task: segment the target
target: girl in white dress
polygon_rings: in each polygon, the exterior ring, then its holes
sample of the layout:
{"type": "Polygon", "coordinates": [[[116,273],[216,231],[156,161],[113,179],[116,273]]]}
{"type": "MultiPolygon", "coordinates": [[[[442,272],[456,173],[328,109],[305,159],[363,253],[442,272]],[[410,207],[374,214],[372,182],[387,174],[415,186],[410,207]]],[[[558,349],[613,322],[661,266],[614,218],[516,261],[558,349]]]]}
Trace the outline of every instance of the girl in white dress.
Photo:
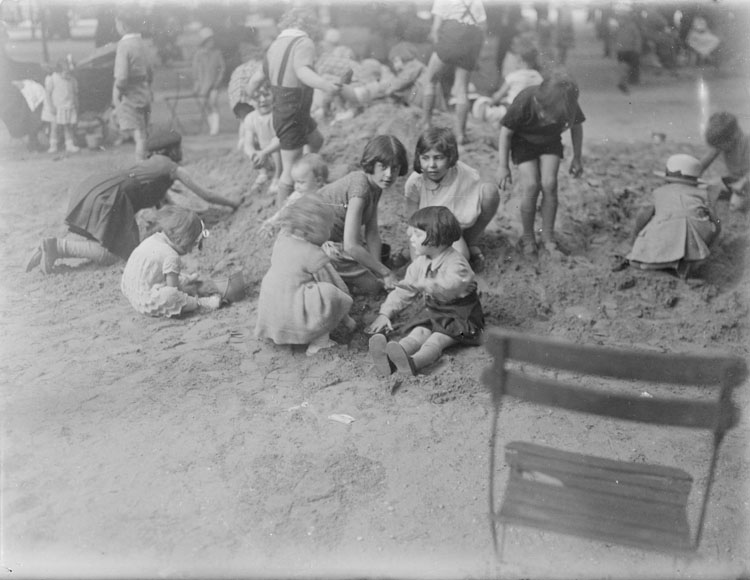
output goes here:
{"type": "Polygon", "coordinates": [[[210,234],[205,228],[203,221],[193,211],[177,206],[166,206],[160,213],[159,220],[162,230],[150,236],[140,243],[130,255],[122,276],[121,291],[137,311],[150,316],[161,317],[172,317],[201,308],[211,310],[219,309],[221,298],[217,293],[203,298],[197,296],[202,285],[195,274],[183,274],[180,256],[188,254],[197,244],[200,250],[202,240],[210,234]]]}
{"type": "Polygon", "coordinates": [[[58,149],[58,127],[63,127],[66,151],[71,152],[80,151],[74,141],[74,128],[77,123],[78,99],[78,88],[77,81],[72,73],[74,67],[72,59],[69,55],[59,60],[55,72],[47,77],[45,81],[46,100],[45,108],[50,115],[50,142],[49,153],[55,153],[58,149]]]}

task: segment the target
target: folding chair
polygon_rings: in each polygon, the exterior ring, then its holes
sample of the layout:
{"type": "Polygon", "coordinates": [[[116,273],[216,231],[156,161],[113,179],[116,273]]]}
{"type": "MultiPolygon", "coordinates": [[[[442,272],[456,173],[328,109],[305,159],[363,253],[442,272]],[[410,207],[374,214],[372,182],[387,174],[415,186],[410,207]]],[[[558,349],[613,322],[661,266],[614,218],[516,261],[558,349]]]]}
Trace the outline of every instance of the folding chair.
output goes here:
{"type": "Polygon", "coordinates": [[[181,80],[183,76],[188,76],[178,71],[177,74],[177,81],[174,93],[167,94],[162,97],[166,103],[170,116],[169,126],[179,130],[182,134],[186,134],[185,128],[180,119],[178,109],[181,102],[192,102],[196,105],[200,119],[200,124],[198,130],[199,134],[204,126],[209,127],[207,116],[207,104],[205,100],[193,91],[193,87],[181,87],[181,80]]]}
{"type": "MultiPolygon", "coordinates": [[[[519,525],[611,543],[675,554],[694,552],[700,544],[706,508],[713,481],[720,444],[726,431],[736,423],[739,413],[731,401],[731,391],[747,377],[747,363],[735,356],[684,355],[629,351],[582,345],[491,329],[486,332],[486,348],[494,357],[493,365],[484,371],[483,380],[492,392],[494,410],[490,446],[490,479],[489,492],[490,524],[496,555],[502,560],[505,526],[519,525]],[[494,486],[498,418],[505,395],[546,406],[648,424],[709,430],[714,433],[711,459],[694,535],[691,536],[687,513],[692,476],[680,468],[597,457],[521,441],[512,441],[505,446],[505,457],[510,473],[501,507],[496,511],[494,486]],[[692,397],[651,395],[644,397],[641,382],[683,386],[671,391],[691,391],[692,397]],[[638,381],[638,389],[606,389],[602,378],[638,381]],[[565,376],[587,375],[586,383],[598,383],[592,387],[558,379],[561,373],[565,376]],[[501,544],[498,549],[497,526],[502,526],[501,544]]],[[[654,385],[653,392],[663,390],[654,385]]]]}

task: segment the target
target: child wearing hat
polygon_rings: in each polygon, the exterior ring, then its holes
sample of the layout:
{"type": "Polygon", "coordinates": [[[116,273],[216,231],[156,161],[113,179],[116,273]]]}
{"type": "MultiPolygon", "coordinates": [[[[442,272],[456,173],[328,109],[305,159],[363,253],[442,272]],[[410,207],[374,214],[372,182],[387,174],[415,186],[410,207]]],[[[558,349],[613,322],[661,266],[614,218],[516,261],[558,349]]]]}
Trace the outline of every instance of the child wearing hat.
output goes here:
{"type": "Polygon", "coordinates": [[[701,170],[701,164],[696,158],[685,154],[676,154],[667,159],[665,172],[656,174],[664,177],[668,183],[653,191],[653,203],[641,209],[636,216],[633,245],[627,259],[631,265],[647,270],[664,269],[674,269],[682,278],[686,278],[692,269],[710,256],[709,246],[716,240],[720,232],[720,223],[710,206],[706,191],[698,180],[701,170]]]}
{"type": "Polygon", "coordinates": [[[712,164],[717,157],[722,156],[728,175],[721,178],[721,183],[709,185],[709,197],[713,200],[721,197],[723,193],[730,197],[730,209],[737,211],[744,211],[749,207],[750,193],[750,138],[743,132],[738,123],[736,115],[726,112],[719,112],[712,115],[709,119],[705,134],[705,139],[711,149],[700,161],[701,167],[700,176],[712,164]]]}
{"type": "Polygon", "coordinates": [[[74,188],[65,222],[76,237],[56,238],[44,238],[28,260],[26,268],[27,273],[39,265],[45,275],[51,273],[56,260],[64,258],[78,258],[90,260],[99,265],[111,265],[122,259],[126,260],[140,242],[140,233],[135,217],[138,211],[152,207],[160,207],[165,201],[167,193],[175,181],[179,181],[205,201],[237,209],[240,204],[213,193],[196,182],[179,163],[182,158],[181,135],[173,130],[157,130],[150,136],[146,145],[150,156],[127,170],[117,170],[92,175],[74,188]]]}
{"type": "Polygon", "coordinates": [[[209,134],[213,136],[219,134],[220,124],[220,117],[218,107],[218,93],[226,71],[226,64],[221,52],[215,45],[214,34],[211,28],[203,28],[199,31],[200,43],[193,57],[192,68],[194,83],[194,90],[197,96],[203,101],[206,111],[209,128],[209,134]]]}

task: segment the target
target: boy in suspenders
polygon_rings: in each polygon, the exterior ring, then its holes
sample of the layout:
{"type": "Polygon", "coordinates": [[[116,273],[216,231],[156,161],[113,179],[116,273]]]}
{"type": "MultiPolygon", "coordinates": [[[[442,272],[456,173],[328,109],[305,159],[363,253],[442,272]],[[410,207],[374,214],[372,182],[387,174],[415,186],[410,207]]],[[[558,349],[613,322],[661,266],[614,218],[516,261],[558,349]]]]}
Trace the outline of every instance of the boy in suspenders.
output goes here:
{"type": "Polygon", "coordinates": [[[282,168],[277,197],[277,207],[281,207],[294,188],[290,167],[302,156],[304,146],[309,145],[311,152],[317,152],[323,144],[323,138],[310,114],[314,88],[329,93],[336,93],[341,87],[323,78],[314,71],[315,46],[309,35],[317,27],[317,19],[314,10],[302,7],[289,9],[282,18],[279,25],[282,31],[269,47],[264,58],[263,67],[252,76],[247,87],[247,94],[253,94],[264,80],[268,78],[273,96],[273,126],[280,143],[282,168]]]}

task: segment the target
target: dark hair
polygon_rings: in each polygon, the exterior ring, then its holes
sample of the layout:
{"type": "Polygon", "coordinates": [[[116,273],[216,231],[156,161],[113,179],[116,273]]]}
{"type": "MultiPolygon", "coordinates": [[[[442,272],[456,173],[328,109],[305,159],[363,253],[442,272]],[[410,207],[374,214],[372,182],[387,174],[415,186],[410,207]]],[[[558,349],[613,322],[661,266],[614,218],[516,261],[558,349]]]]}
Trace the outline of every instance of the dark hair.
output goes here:
{"type": "Polygon", "coordinates": [[[248,103],[244,102],[238,102],[233,108],[233,112],[236,118],[240,119],[244,119],[245,116],[252,112],[255,108],[254,106],[248,103]]]}
{"type": "Polygon", "coordinates": [[[199,216],[193,211],[183,207],[175,205],[168,205],[160,209],[158,219],[161,229],[173,244],[178,252],[183,255],[189,253],[203,230],[203,224],[199,216]]]}
{"type": "Polygon", "coordinates": [[[448,159],[449,168],[455,166],[459,158],[457,141],[455,135],[450,129],[443,127],[432,127],[421,134],[416,145],[413,166],[415,172],[422,173],[421,164],[419,160],[420,156],[430,150],[434,149],[445,155],[448,159]]]}
{"type": "Polygon", "coordinates": [[[406,150],[404,146],[399,139],[391,135],[378,135],[370,140],[366,145],[361,158],[360,165],[365,172],[369,174],[373,174],[375,165],[378,162],[388,167],[399,167],[398,175],[402,176],[406,174],[408,170],[408,160],[406,150]]]}
{"type": "Polygon", "coordinates": [[[574,118],[578,102],[579,90],[577,83],[570,76],[563,72],[554,72],[543,80],[536,93],[536,100],[539,106],[557,122],[569,122],[574,118]]]}
{"type": "Polygon", "coordinates": [[[712,147],[719,147],[731,141],[734,137],[739,128],[737,117],[731,113],[725,112],[718,112],[710,115],[705,133],[706,142],[712,147]]]}
{"type": "Polygon", "coordinates": [[[531,45],[524,48],[519,54],[519,56],[523,62],[527,64],[529,68],[533,69],[537,69],[539,65],[538,60],[539,51],[535,46],[531,45]]]}
{"type": "Polygon", "coordinates": [[[423,243],[424,246],[450,246],[462,237],[462,230],[460,225],[453,213],[446,206],[428,206],[418,210],[409,218],[408,225],[426,232],[426,237],[423,243]]]}

